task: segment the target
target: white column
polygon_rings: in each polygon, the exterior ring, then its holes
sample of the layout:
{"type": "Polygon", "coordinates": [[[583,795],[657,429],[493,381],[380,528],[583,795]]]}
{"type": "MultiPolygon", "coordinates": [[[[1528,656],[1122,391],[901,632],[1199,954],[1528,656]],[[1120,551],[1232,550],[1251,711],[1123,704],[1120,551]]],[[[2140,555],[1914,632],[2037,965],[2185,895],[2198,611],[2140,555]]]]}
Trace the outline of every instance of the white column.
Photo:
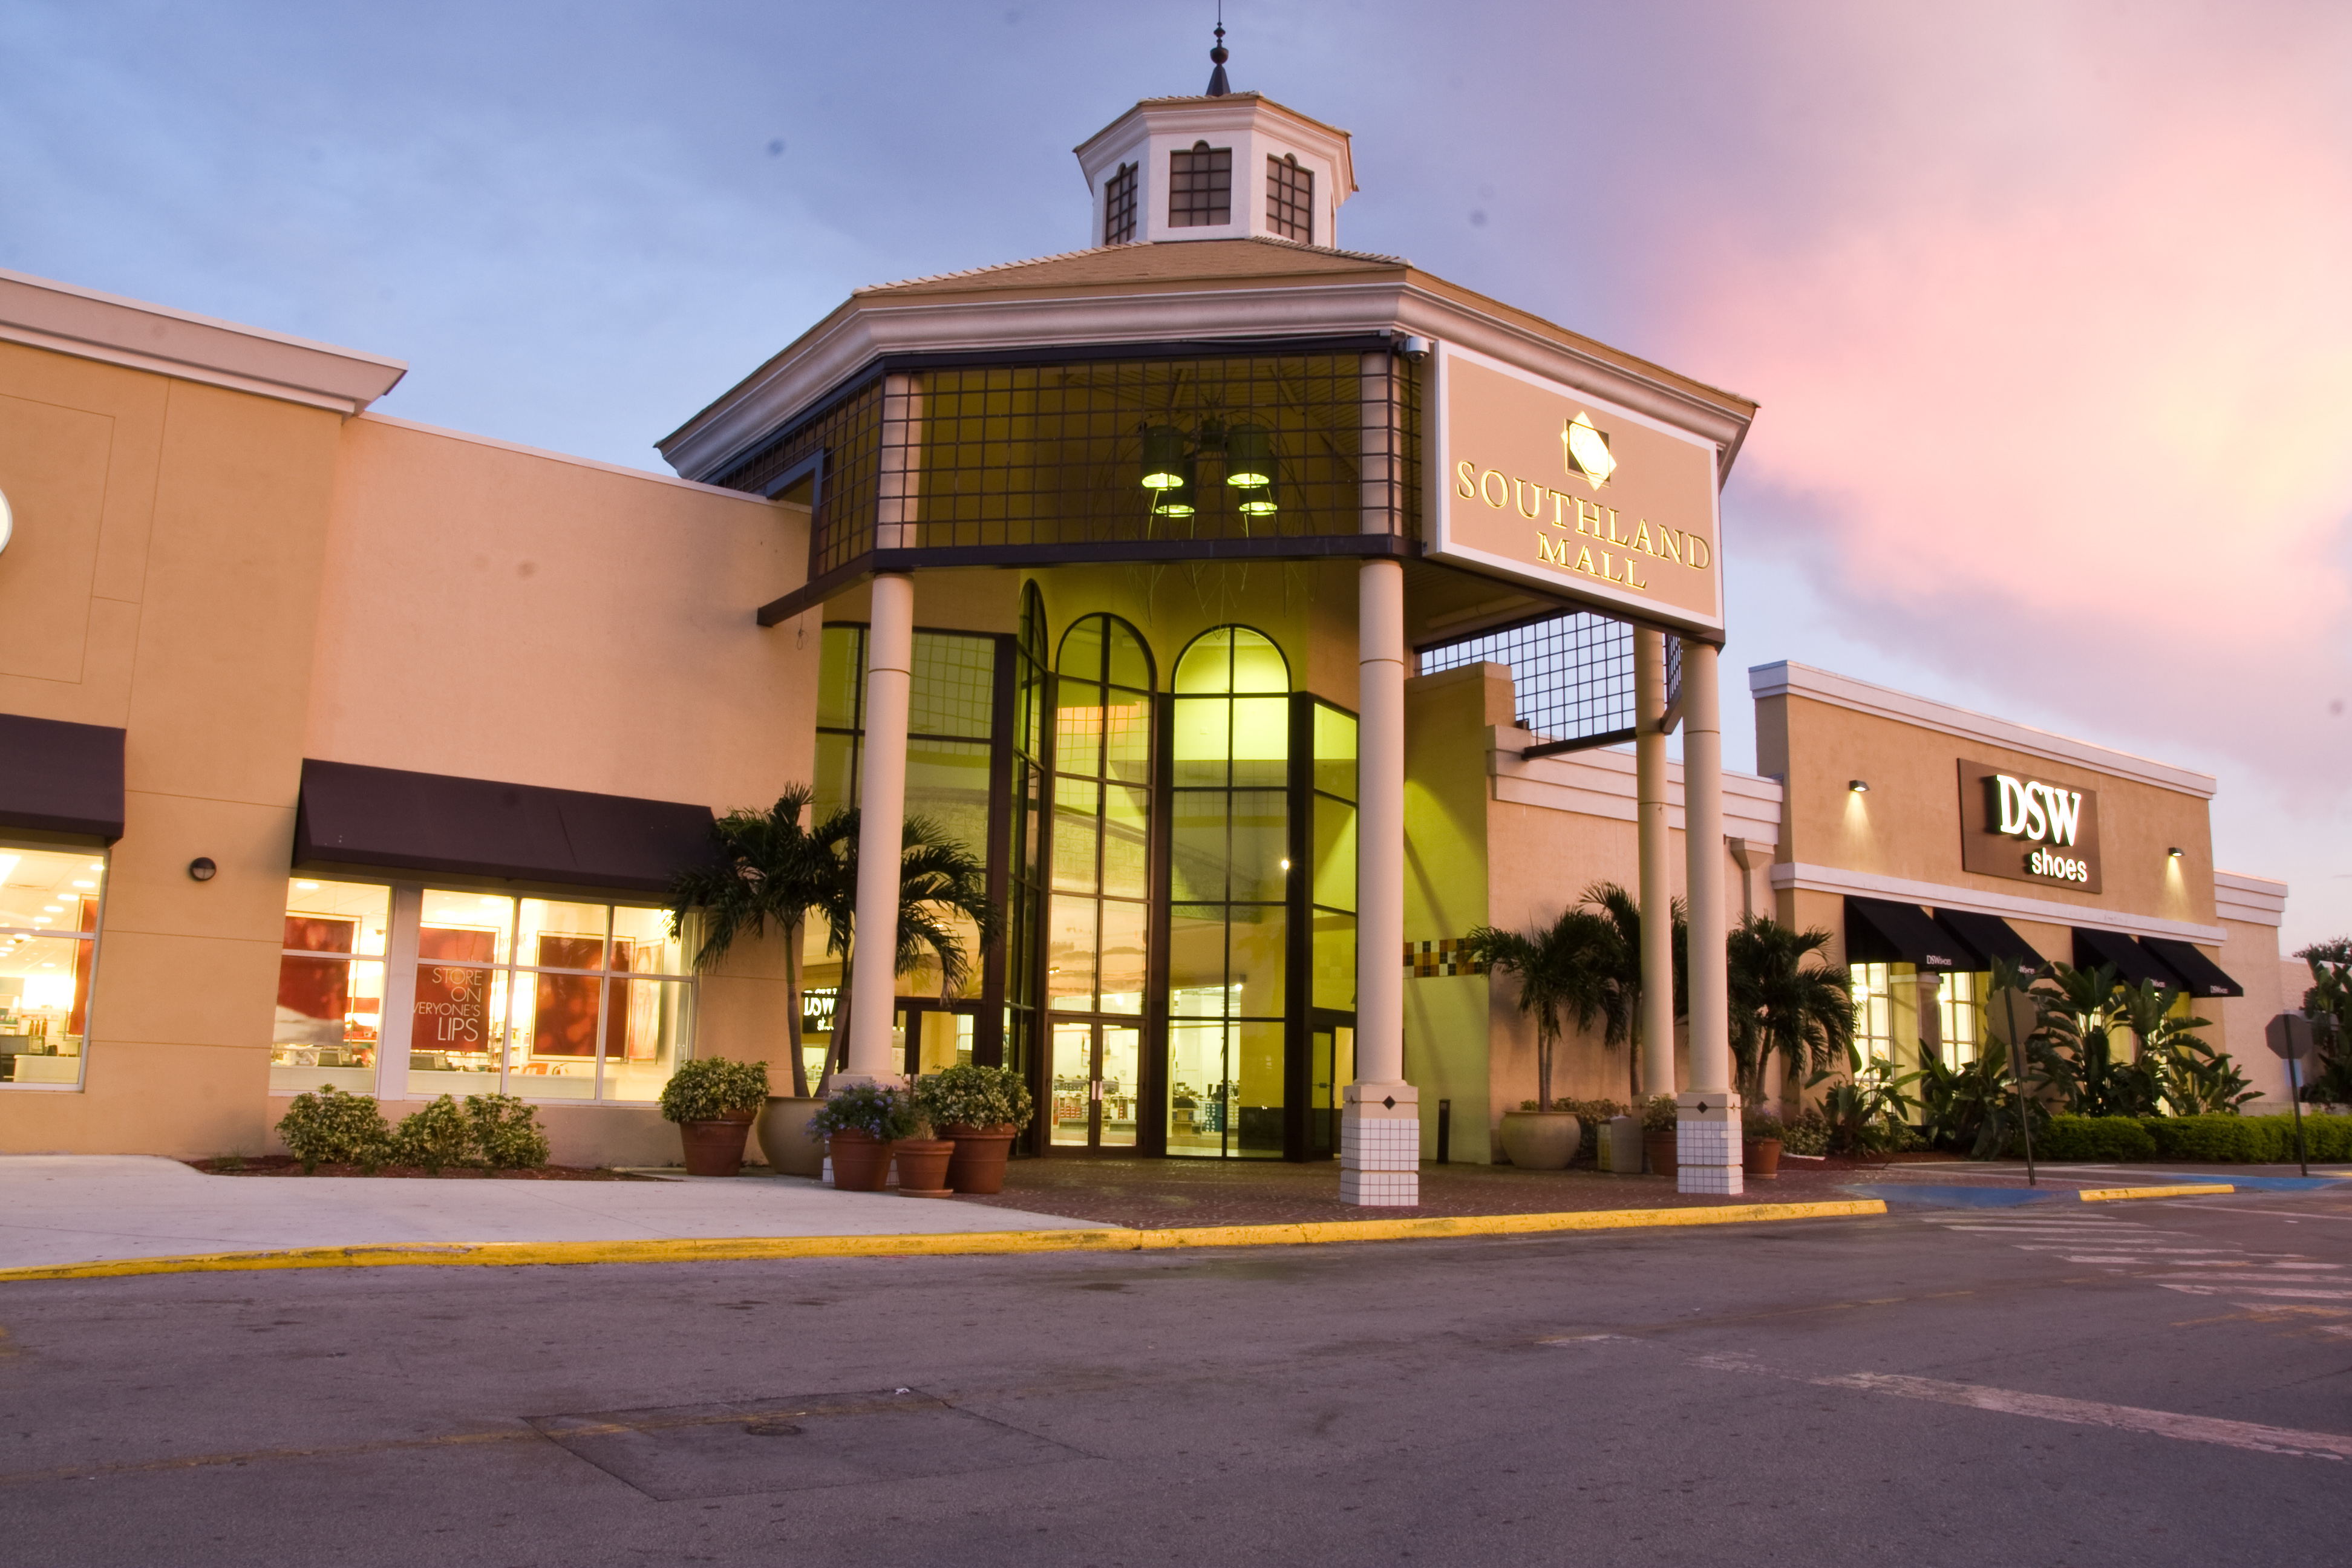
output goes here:
{"type": "Polygon", "coordinates": [[[1668,761],[1664,720],[1666,702],[1664,635],[1638,627],[1634,633],[1636,690],[1637,837],[1642,930],[1641,1091],[1643,1097],[1675,1093],[1674,1019],[1668,761]]]}
{"type": "Polygon", "coordinates": [[[898,1082],[903,1073],[891,1050],[896,1009],[894,964],[900,887],[913,612],[913,579],[905,574],[882,574],[873,580],[871,622],[867,637],[867,686],[861,758],[860,811],[850,1033],[845,1076],[852,1081],[898,1082]]]}
{"type": "Polygon", "coordinates": [[[1727,936],[1717,649],[1703,642],[1685,638],[1681,648],[1686,870],[1689,907],[1688,970],[1690,1088],[1678,1096],[1677,1186],[1682,1193],[1737,1194],[1743,1192],[1739,1101],[1731,1089],[1726,952],[1727,936]]]}
{"type": "Polygon", "coordinates": [[[1341,1121],[1341,1198],[1344,1203],[1379,1206],[1417,1206],[1421,1135],[1417,1090],[1404,1080],[1402,985],[1404,861],[1404,687],[1403,580],[1401,562],[1368,559],[1360,567],[1360,658],[1357,1079],[1345,1088],[1341,1121]]]}

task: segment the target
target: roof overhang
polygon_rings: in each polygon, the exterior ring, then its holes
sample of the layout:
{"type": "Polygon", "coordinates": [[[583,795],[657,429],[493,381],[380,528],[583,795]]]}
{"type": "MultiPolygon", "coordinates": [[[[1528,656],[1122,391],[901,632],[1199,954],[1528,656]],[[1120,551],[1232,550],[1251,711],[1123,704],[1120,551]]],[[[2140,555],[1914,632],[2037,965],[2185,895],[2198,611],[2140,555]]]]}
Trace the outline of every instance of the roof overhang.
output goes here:
{"type": "Polygon", "coordinates": [[[0,270],[0,340],[355,416],[392,389],[405,374],[405,363],[14,272],[0,270]]]}
{"type": "Polygon", "coordinates": [[[1716,444],[1718,484],[1727,474],[1755,414],[1755,405],[1555,331],[1551,334],[1429,276],[1400,263],[1361,273],[1195,282],[1166,287],[1098,286],[1080,291],[894,299],[881,292],[855,298],[656,446],[666,460],[687,479],[710,482],[887,354],[950,351],[979,353],[1184,341],[1225,342],[1383,333],[1446,340],[1578,391],[1614,402],[1716,444]]]}

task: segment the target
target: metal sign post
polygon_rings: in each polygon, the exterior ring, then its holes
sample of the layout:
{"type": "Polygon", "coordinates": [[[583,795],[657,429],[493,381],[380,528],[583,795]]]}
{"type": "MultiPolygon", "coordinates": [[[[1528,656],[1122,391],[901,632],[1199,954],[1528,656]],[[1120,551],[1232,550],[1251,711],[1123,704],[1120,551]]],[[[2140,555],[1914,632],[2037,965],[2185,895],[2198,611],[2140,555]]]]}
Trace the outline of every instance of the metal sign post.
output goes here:
{"type": "Polygon", "coordinates": [[[2031,1187],[2039,1184],[2031,1142],[2031,1117],[2023,1070],[2027,1043],[2039,1025],[2038,1006],[2025,991],[2011,986],[1997,992],[1988,1011],[1990,1023],[2010,1050],[2013,1078],[2017,1086],[2021,1132],[2031,1187]]]}
{"type": "Polygon", "coordinates": [[[2303,1176],[2309,1176],[2307,1156],[2300,1110],[2300,1088],[2296,1062],[2314,1054],[2315,1043],[2310,1020],[2302,1014],[2280,1013],[2266,1025],[2265,1037],[2268,1047],[2287,1063],[2299,1165],[2303,1176]]]}

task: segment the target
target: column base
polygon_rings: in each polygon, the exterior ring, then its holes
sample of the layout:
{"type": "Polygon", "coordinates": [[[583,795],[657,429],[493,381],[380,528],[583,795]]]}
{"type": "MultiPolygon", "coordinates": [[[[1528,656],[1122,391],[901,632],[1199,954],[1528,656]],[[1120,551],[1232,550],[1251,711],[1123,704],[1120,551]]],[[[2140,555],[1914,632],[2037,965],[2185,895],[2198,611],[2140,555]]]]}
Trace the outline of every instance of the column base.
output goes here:
{"type": "Polygon", "coordinates": [[[1688,1091],[1677,1097],[1676,1156],[1677,1192],[1683,1194],[1727,1196],[1744,1194],[1744,1157],[1739,1096],[1717,1091],[1688,1091]]]}
{"type": "Polygon", "coordinates": [[[1345,1086],[1340,1124],[1340,1201],[1359,1206],[1418,1206],[1421,1134],[1417,1089],[1406,1083],[1352,1083],[1345,1086]]]}

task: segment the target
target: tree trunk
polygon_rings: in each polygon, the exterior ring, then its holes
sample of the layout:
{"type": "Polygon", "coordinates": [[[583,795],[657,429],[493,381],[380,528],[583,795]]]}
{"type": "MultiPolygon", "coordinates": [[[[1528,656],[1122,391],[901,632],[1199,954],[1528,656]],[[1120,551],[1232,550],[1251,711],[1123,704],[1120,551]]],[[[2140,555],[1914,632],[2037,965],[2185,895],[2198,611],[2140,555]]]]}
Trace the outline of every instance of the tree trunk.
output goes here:
{"type": "Polygon", "coordinates": [[[803,921],[795,920],[786,925],[784,933],[787,943],[787,1034],[790,1057],[792,1093],[796,1098],[808,1099],[809,1091],[803,1048],[802,990],[800,980],[800,954],[803,921]]]}
{"type": "Polygon", "coordinates": [[[841,977],[837,989],[834,1025],[824,1068],[815,1090],[816,1097],[822,1099],[827,1096],[831,1080],[838,1068],[843,1065],[847,1042],[852,985],[852,958],[845,953],[841,977]]]}

